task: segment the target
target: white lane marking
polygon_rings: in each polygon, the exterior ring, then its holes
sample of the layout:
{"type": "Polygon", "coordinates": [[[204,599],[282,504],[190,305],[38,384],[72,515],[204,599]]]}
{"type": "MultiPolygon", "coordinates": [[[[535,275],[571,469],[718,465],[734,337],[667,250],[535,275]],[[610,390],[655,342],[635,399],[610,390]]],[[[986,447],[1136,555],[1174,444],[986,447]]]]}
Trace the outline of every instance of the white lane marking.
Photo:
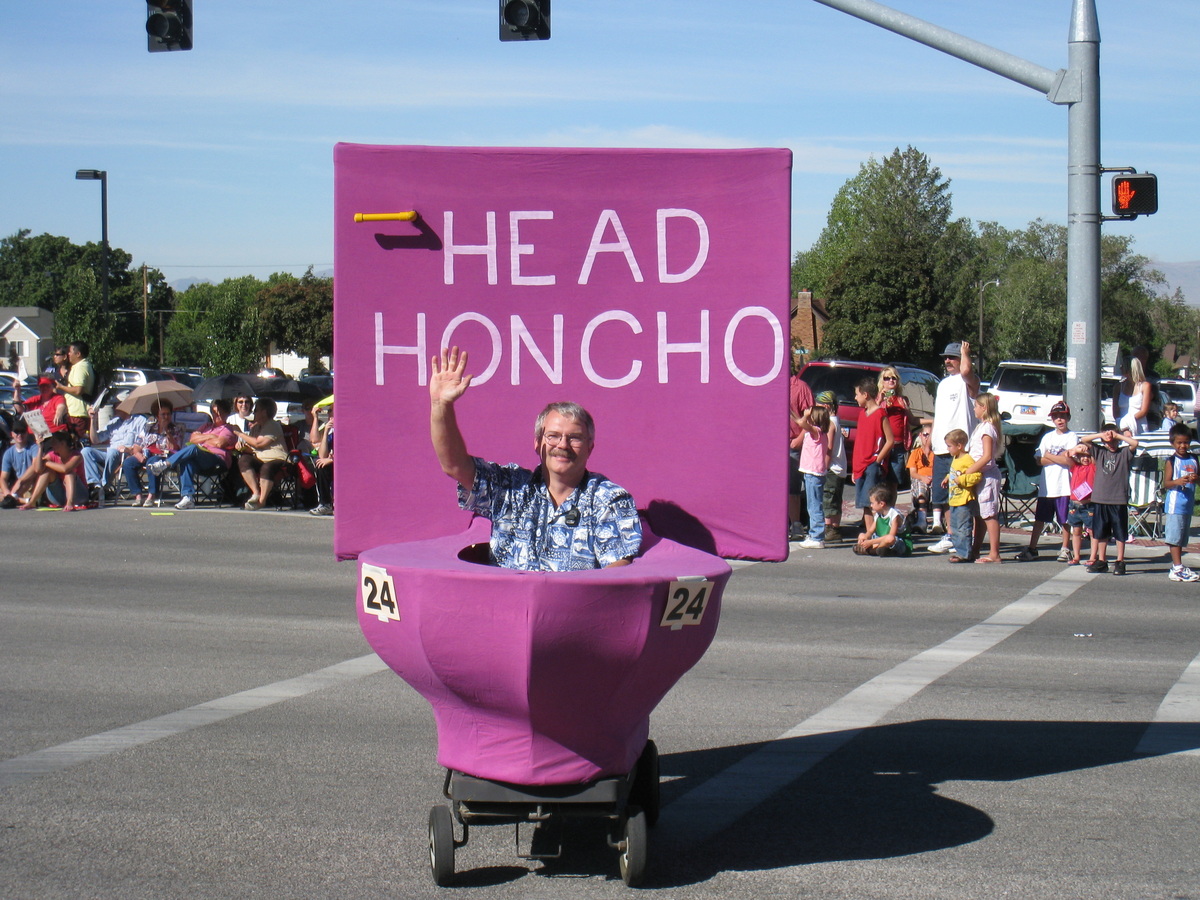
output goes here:
{"type": "Polygon", "coordinates": [[[1134,752],[1149,755],[1181,754],[1200,755],[1200,654],[1186,668],[1180,678],[1164,698],[1157,711],[1153,722],[1148,726],[1134,752]]]}
{"type": "Polygon", "coordinates": [[[865,728],[870,727],[939,678],[991,648],[1048,612],[1094,577],[1078,566],[1061,572],[984,621],[882,673],[664,807],[665,829],[687,833],[689,842],[710,839],[852,739],[865,728]]]}
{"type": "Polygon", "coordinates": [[[373,652],[361,657],[344,661],[310,673],[234,694],[141,722],[0,761],[0,789],[136,746],[184,732],[367,676],[388,668],[373,652]]]}

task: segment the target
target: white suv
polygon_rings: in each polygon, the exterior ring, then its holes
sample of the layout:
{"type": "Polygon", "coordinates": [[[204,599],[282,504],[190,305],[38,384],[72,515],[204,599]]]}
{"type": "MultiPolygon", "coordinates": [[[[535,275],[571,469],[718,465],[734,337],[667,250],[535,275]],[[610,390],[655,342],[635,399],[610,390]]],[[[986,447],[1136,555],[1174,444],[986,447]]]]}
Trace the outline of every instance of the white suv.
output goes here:
{"type": "Polygon", "coordinates": [[[1174,402],[1179,406],[1181,418],[1192,418],[1197,414],[1198,400],[1196,387],[1192,382],[1173,379],[1163,379],[1158,382],[1159,392],[1166,397],[1164,402],[1174,402]]]}
{"type": "Polygon", "coordinates": [[[997,397],[1000,415],[1009,414],[1005,420],[1017,425],[1026,424],[1050,425],[1049,413],[1052,406],[1064,397],[1066,367],[1055,363],[1032,361],[1004,361],[999,363],[991,381],[989,391],[997,397]]]}

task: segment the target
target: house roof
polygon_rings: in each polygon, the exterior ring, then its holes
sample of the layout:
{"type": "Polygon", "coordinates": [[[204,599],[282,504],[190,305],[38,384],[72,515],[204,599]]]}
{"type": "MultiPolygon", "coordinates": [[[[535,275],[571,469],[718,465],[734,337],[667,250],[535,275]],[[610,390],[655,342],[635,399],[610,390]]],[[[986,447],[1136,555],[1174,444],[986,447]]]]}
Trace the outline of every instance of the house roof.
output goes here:
{"type": "Polygon", "coordinates": [[[54,325],[54,315],[50,311],[37,307],[0,307],[0,320],[3,324],[0,328],[0,334],[7,332],[15,322],[19,321],[23,325],[39,339],[48,339],[52,337],[54,325]]]}

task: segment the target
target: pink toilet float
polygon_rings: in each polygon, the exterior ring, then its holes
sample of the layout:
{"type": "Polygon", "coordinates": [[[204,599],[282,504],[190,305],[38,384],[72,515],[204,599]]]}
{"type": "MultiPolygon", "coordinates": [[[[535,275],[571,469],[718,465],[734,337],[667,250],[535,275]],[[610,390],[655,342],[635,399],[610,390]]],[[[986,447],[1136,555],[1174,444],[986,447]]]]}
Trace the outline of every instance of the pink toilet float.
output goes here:
{"type": "Polygon", "coordinates": [[[649,715],[673,685],[700,659],[714,637],[730,567],[721,557],[780,559],[786,557],[786,442],[789,155],[786,151],[630,151],[409,148],[337,146],[335,354],[337,373],[337,555],[358,558],[357,617],[370,646],[433,707],[448,804],[433,807],[429,822],[431,866],[437,884],[454,878],[454,849],[466,843],[470,824],[538,823],[573,814],[607,818],[626,884],[639,883],[646,863],[647,829],[658,813],[658,752],[649,737],[649,715]],[[628,567],[568,573],[519,572],[486,565],[490,524],[456,509],[453,483],[441,474],[428,440],[427,360],[451,341],[470,349],[476,378],[457,410],[471,453],[532,466],[532,420],[546,400],[575,399],[598,419],[593,464],[627,488],[644,509],[641,555],[628,567]]]}

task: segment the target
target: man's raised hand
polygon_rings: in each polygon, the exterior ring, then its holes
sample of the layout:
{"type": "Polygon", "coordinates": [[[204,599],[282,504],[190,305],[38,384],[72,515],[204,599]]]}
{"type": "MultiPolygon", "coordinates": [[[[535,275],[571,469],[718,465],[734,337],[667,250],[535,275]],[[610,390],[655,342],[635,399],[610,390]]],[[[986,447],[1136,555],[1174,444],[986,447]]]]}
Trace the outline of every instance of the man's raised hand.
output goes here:
{"type": "Polygon", "coordinates": [[[465,373],[468,355],[465,350],[460,352],[457,347],[442,348],[440,357],[436,356],[431,359],[430,395],[433,403],[452,403],[462,396],[470,384],[472,376],[465,373]]]}

